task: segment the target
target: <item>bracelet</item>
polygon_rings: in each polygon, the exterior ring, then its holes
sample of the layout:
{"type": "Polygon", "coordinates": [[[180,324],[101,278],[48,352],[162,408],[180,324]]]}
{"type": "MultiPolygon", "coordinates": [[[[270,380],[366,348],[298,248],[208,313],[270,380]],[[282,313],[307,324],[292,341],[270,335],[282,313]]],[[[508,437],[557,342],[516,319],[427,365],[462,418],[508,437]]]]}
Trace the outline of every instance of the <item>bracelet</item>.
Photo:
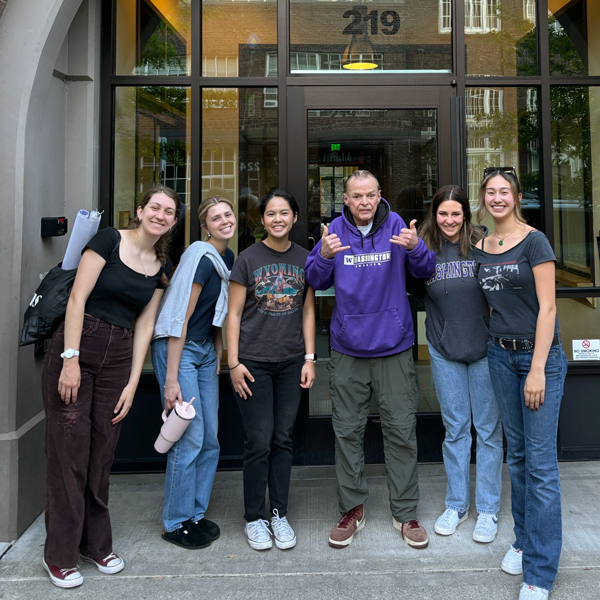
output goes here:
{"type": "Polygon", "coordinates": [[[316,360],[312,359],[305,359],[305,362],[310,362],[314,364],[316,364],[316,360]]]}
{"type": "Polygon", "coordinates": [[[176,386],[177,385],[178,385],[177,383],[169,386],[163,386],[163,389],[169,389],[176,386]]]}
{"type": "Polygon", "coordinates": [[[233,367],[229,369],[231,371],[238,367],[238,365],[239,367],[241,363],[237,362],[239,363],[233,367]]]}

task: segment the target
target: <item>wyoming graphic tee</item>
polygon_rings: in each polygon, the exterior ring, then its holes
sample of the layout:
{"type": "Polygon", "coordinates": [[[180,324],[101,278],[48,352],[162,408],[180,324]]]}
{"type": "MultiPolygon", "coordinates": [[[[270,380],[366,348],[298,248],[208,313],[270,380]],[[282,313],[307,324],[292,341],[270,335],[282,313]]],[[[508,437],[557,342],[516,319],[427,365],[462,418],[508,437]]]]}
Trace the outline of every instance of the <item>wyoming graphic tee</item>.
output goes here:
{"type": "Polygon", "coordinates": [[[249,247],[240,254],[231,273],[230,280],[246,287],[246,299],[241,321],[239,352],[240,359],[247,359],[262,362],[280,362],[304,355],[304,343],[302,333],[302,309],[305,295],[306,285],[304,268],[308,254],[307,250],[293,243],[286,252],[278,252],[259,242],[249,247]]]}

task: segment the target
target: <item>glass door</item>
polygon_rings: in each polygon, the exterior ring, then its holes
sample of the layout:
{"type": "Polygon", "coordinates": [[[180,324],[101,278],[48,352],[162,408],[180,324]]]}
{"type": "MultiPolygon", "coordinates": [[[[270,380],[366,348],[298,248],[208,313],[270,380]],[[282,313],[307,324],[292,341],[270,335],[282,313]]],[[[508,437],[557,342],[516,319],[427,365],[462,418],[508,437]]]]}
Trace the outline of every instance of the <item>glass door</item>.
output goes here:
{"type": "MultiPolygon", "coordinates": [[[[290,128],[302,127],[306,144],[289,144],[290,177],[290,190],[300,198],[306,197],[307,205],[305,240],[311,250],[321,237],[324,226],[342,214],[344,179],[357,169],[365,169],[373,173],[380,182],[382,195],[407,224],[417,218],[417,226],[422,222],[438,186],[457,181],[452,175],[451,88],[414,89],[400,88],[354,88],[347,93],[341,87],[330,89],[316,88],[294,89],[289,108],[290,128]]],[[[306,462],[311,465],[333,462],[333,435],[330,422],[331,404],[327,363],[330,351],[330,321],[335,302],[335,289],[317,291],[317,379],[310,393],[303,420],[296,421],[306,462]]],[[[422,300],[409,294],[415,330],[413,353],[419,393],[419,460],[424,461],[440,461],[443,429],[431,373],[424,326],[425,316],[422,300]]],[[[367,462],[383,462],[383,454],[377,400],[373,396],[365,444],[367,462]]]]}

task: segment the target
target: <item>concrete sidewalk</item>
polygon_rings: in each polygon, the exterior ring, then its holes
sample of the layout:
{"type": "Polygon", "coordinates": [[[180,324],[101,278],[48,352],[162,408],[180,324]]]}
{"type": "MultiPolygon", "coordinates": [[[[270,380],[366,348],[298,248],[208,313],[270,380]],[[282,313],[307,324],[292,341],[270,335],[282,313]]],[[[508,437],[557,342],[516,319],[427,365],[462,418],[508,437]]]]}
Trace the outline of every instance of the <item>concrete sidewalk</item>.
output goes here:
{"type": "MultiPolygon", "coordinates": [[[[332,467],[294,468],[288,519],[297,533],[298,545],[293,550],[257,552],[249,548],[244,535],[241,472],[218,472],[208,517],[221,525],[222,537],[205,550],[186,551],[160,539],[164,475],[113,475],[110,502],[116,550],[126,560],[126,569],[118,575],[102,575],[94,566],[83,564],[81,570],[86,582],[79,588],[64,591],[52,585],[40,563],[45,535],[42,515],[0,559],[0,600],[69,598],[74,599],[146,599],[335,600],[348,598],[441,600],[496,599],[517,600],[521,577],[505,575],[500,569],[501,559],[513,540],[508,475],[504,470],[504,486],[498,536],[493,544],[477,544],[471,538],[476,516],[473,511],[452,537],[439,537],[432,531],[435,520],[443,510],[446,481],[443,465],[419,465],[421,497],[419,517],[431,536],[429,548],[419,551],[409,548],[392,525],[383,466],[368,467],[371,496],[366,507],[366,526],[346,550],[333,550],[327,544],[329,530],[338,518],[334,472],[332,467]]],[[[599,600],[600,594],[600,462],[561,463],[564,541],[560,570],[551,600],[599,600]]]]}

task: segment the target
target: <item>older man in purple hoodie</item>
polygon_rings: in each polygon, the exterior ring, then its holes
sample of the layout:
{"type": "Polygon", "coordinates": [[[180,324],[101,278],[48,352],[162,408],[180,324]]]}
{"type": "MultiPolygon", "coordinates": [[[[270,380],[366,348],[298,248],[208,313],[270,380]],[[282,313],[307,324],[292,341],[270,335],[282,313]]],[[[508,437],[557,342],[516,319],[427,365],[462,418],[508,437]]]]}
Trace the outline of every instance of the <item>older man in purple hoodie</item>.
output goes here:
{"type": "Polygon", "coordinates": [[[369,171],[361,170],[351,173],[345,184],[343,213],[324,229],[323,237],[309,255],[305,271],[310,287],[323,290],[335,285],[336,302],[331,321],[331,346],[330,393],[332,400],[332,421],[335,434],[336,471],[341,518],[330,532],[329,545],[335,548],[346,548],[365,523],[364,504],[369,496],[364,470],[364,437],[372,388],[378,396],[393,524],[410,547],[419,549],[428,546],[428,534],[418,521],[416,512],[419,498],[417,471],[416,418],[418,398],[412,352],[414,330],[406,289],[406,269],[417,278],[429,278],[435,266],[435,256],[418,237],[414,220],[407,226],[399,215],[390,211],[389,204],[382,198],[378,181],[369,171]]]}

